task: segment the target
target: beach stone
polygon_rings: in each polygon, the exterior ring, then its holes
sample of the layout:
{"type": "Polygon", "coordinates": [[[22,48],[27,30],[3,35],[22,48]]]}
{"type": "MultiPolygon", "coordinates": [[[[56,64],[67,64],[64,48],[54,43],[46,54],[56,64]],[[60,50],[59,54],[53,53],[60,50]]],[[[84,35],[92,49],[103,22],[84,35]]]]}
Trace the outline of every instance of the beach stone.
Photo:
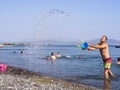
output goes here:
{"type": "Polygon", "coordinates": [[[36,73],[26,70],[10,66],[8,66],[7,69],[7,71],[3,73],[0,73],[0,90],[102,90],[94,87],[81,84],[77,84],[72,82],[65,81],[63,80],[57,79],[50,77],[38,74],[39,73],[36,73]]]}

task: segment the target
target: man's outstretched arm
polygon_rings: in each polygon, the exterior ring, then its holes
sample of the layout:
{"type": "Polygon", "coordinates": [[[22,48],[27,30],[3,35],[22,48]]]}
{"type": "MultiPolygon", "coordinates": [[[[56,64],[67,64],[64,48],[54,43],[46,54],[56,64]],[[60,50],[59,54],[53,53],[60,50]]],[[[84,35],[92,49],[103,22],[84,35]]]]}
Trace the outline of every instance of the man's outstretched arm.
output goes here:
{"type": "Polygon", "coordinates": [[[91,49],[95,48],[96,49],[100,49],[105,48],[106,44],[101,45],[99,44],[94,45],[89,43],[88,44],[91,48],[91,49]]]}

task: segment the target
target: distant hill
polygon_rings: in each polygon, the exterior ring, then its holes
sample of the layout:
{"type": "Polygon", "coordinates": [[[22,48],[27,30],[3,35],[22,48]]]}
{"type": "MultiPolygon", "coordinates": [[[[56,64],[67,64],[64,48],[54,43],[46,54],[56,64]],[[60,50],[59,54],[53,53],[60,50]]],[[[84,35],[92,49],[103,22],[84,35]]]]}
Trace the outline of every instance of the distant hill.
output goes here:
{"type": "MultiPolygon", "coordinates": [[[[81,42],[79,41],[80,42],[76,41],[73,42],[73,41],[70,42],[64,41],[50,40],[44,40],[42,41],[41,41],[36,42],[42,45],[75,45],[79,43],[81,42]]],[[[112,39],[108,39],[108,41],[107,41],[109,45],[120,45],[120,41],[112,39]]],[[[90,42],[94,44],[101,42],[100,41],[100,39],[96,39],[88,41],[85,42],[90,42]]]]}
{"type": "MultiPolygon", "coordinates": [[[[79,43],[81,42],[79,41],[80,42],[77,41],[72,42],[74,41],[70,42],[63,41],[65,42],[62,41],[50,40],[46,40],[44,41],[40,41],[41,44],[45,44],[58,45],[75,45],[79,43]]],[[[112,39],[108,39],[107,43],[108,41],[108,45],[120,45],[120,41],[118,40],[112,39]]],[[[101,42],[100,41],[100,39],[96,39],[88,41],[85,42],[90,42],[94,44],[101,42]]]]}
{"type": "Polygon", "coordinates": [[[76,42],[71,42],[63,41],[51,40],[44,40],[36,42],[42,45],[44,44],[45,45],[76,45],[78,43],[76,42]]]}

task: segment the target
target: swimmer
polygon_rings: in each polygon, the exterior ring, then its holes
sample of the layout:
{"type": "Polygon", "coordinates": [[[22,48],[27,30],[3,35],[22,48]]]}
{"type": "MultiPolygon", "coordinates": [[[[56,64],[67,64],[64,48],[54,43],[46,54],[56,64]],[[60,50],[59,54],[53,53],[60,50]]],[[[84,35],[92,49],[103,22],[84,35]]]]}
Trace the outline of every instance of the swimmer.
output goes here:
{"type": "Polygon", "coordinates": [[[50,59],[52,60],[56,60],[56,57],[52,51],[51,54],[50,59]]]}
{"type": "Polygon", "coordinates": [[[60,52],[57,52],[57,54],[55,56],[58,58],[62,57],[61,56],[60,52]]]}
{"type": "Polygon", "coordinates": [[[80,59],[82,57],[78,55],[77,58],[80,59]]]}
{"type": "Polygon", "coordinates": [[[45,58],[46,60],[50,60],[50,56],[46,56],[45,58]]]}
{"type": "Polygon", "coordinates": [[[19,52],[22,54],[24,54],[24,51],[19,52]]]}
{"type": "Polygon", "coordinates": [[[16,52],[17,51],[13,51],[14,55],[16,52]]]}
{"type": "Polygon", "coordinates": [[[118,57],[117,60],[117,65],[120,65],[120,57],[118,57]]]}

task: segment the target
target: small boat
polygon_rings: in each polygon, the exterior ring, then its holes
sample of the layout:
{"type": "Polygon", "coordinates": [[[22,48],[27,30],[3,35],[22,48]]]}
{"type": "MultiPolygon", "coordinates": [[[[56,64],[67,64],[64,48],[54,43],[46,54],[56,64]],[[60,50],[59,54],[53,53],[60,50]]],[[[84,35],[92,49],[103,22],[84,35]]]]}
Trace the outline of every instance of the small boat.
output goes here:
{"type": "Polygon", "coordinates": [[[120,48],[120,45],[116,45],[115,48],[120,48]]]}

